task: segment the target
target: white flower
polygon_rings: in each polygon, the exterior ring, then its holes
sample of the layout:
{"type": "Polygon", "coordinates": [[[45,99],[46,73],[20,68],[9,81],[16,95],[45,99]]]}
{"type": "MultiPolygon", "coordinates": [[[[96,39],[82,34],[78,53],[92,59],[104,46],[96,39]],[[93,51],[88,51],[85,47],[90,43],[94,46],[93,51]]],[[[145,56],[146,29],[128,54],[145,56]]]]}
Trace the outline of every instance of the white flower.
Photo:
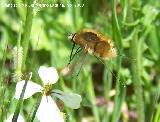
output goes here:
{"type": "MultiPolygon", "coordinates": [[[[23,118],[19,113],[18,117],[17,122],[24,122],[24,119],[23,118]]],[[[8,118],[6,121],[7,122],[12,122],[12,119],[14,114],[12,113],[8,118]]]]}
{"type": "MultiPolygon", "coordinates": [[[[48,68],[44,66],[41,66],[38,71],[38,73],[40,77],[43,82],[43,87],[37,84],[32,82],[33,81],[28,81],[27,86],[25,90],[24,96],[23,99],[26,99],[30,97],[34,94],[38,92],[41,92],[43,95],[41,101],[41,102],[37,111],[36,115],[40,122],[64,122],[64,120],[56,104],[53,100],[50,95],[52,88],[52,84],[56,83],[57,82],[59,77],[58,76],[57,70],[55,68],[51,67],[48,68]]],[[[15,98],[18,99],[19,99],[25,82],[24,80],[19,82],[18,82],[16,86],[15,98]]]]}

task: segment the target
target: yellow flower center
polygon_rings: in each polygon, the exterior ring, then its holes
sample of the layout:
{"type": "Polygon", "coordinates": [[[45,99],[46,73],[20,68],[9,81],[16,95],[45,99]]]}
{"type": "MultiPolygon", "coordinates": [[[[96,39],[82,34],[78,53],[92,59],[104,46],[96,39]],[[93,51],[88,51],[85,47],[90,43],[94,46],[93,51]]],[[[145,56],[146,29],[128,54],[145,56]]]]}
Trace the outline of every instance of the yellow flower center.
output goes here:
{"type": "Polygon", "coordinates": [[[65,122],[66,122],[67,118],[67,117],[66,113],[62,112],[60,112],[61,115],[65,122]]]}
{"type": "Polygon", "coordinates": [[[43,94],[47,96],[51,95],[52,88],[52,84],[48,83],[44,86],[43,93],[43,94]]]}

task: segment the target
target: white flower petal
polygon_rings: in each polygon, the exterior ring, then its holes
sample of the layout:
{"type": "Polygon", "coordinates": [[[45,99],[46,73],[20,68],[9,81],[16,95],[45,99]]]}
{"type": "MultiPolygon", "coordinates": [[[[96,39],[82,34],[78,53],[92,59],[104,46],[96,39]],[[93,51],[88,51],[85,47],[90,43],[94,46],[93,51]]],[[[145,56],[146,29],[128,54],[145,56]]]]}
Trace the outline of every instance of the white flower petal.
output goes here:
{"type": "Polygon", "coordinates": [[[57,82],[59,77],[58,76],[57,70],[55,68],[51,67],[48,68],[44,66],[41,66],[38,71],[40,77],[44,84],[45,86],[48,82],[49,83],[53,84],[57,82]]]}
{"type": "MultiPolygon", "coordinates": [[[[19,113],[18,117],[17,122],[24,122],[24,119],[23,118],[19,113]]],[[[12,113],[8,118],[6,121],[7,122],[12,122],[12,119],[14,114],[12,113]]]]}
{"type": "MultiPolygon", "coordinates": [[[[27,99],[28,98],[34,94],[38,92],[42,92],[40,91],[44,88],[39,85],[33,82],[29,81],[28,80],[27,86],[25,90],[24,96],[23,99],[27,99]]],[[[18,99],[19,99],[24,85],[25,83],[24,79],[23,81],[18,82],[16,86],[15,98],[18,99]]]]}
{"type": "Polygon", "coordinates": [[[39,107],[37,111],[36,115],[38,118],[40,122],[64,122],[64,120],[56,104],[50,96],[43,96],[39,107]]]}

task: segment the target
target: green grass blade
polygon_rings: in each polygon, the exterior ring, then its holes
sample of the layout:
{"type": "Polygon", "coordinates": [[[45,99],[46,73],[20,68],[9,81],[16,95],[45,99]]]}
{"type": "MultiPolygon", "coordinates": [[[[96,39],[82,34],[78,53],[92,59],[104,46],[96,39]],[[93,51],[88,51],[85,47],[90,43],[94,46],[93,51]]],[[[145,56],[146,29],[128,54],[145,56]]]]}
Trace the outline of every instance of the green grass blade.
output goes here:
{"type": "MultiPolygon", "coordinates": [[[[112,118],[112,122],[115,122],[119,120],[121,108],[123,102],[125,97],[126,89],[120,82],[120,76],[119,72],[121,67],[121,59],[122,61],[121,57],[117,57],[117,72],[116,87],[116,93],[114,107],[112,118]]],[[[112,24],[113,38],[115,42],[116,46],[118,49],[118,54],[121,54],[123,49],[122,46],[122,40],[121,33],[117,17],[116,10],[116,0],[112,0],[112,24]]]]}

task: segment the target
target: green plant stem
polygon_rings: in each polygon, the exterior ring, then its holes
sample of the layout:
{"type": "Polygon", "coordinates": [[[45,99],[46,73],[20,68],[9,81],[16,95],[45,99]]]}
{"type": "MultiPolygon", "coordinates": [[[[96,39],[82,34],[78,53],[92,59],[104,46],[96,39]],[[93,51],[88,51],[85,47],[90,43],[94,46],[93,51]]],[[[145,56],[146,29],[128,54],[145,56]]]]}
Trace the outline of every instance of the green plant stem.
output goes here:
{"type": "Polygon", "coordinates": [[[33,122],[36,115],[38,109],[41,102],[41,100],[43,96],[41,95],[39,95],[38,98],[35,108],[32,114],[32,117],[31,115],[28,121],[30,122],[33,122]]]}
{"type": "MultiPolygon", "coordinates": [[[[139,40],[138,37],[138,25],[134,27],[135,29],[133,30],[134,32],[133,38],[131,39],[130,44],[131,59],[134,59],[132,60],[131,61],[132,79],[133,83],[134,83],[134,87],[136,99],[137,118],[137,122],[143,122],[145,121],[144,116],[144,105],[142,92],[143,92],[142,88],[141,77],[140,78],[141,74],[140,75],[141,69],[140,71],[141,67],[141,51],[140,51],[142,40],[139,40]]],[[[129,7],[131,8],[128,12],[128,15],[130,15],[130,17],[128,21],[131,22],[137,21],[133,19],[137,17],[135,15],[132,8],[134,7],[134,8],[138,8],[139,6],[139,1],[135,0],[132,6],[131,2],[132,3],[131,1],[127,2],[129,3],[129,7]]]]}
{"type": "MultiPolygon", "coordinates": [[[[111,69],[109,70],[106,69],[108,68],[105,69],[104,78],[104,95],[107,102],[111,101],[110,100],[109,91],[111,90],[112,82],[112,73],[111,72],[113,68],[112,69],[112,65],[111,61],[108,61],[106,62],[107,66],[110,66],[109,68],[111,69]]],[[[109,113],[108,109],[106,109],[103,115],[104,115],[102,122],[109,122],[109,116],[110,118],[109,113]]]]}
{"type": "MultiPolygon", "coordinates": [[[[74,24],[73,28],[75,32],[76,30],[77,32],[78,26],[79,19],[78,21],[79,13],[79,8],[72,7],[71,9],[72,15],[73,26],[74,24]]],[[[70,0],[70,3],[74,5],[74,4],[78,3],[76,1],[72,0],[70,0]]]]}
{"type": "Polygon", "coordinates": [[[94,86],[92,82],[91,77],[89,77],[88,78],[89,74],[86,74],[86,77],[88,77],[87,80],[86,86],[88,86],[86,88],[88,97],[90,101],[92,106],[92,110],[94,115],[95,122],[100,122],[99,113],[96,103],[96,96],[94,90],[94,86]]]}
{"type": "MultiPolygon", "coordinates": [[[[3,122],[3,120],[5,113],[4,115],[5,111],[5,105],[4,107],[5,95],[6,87],[5,87],[3,79],[4,75],[4,71],[2,70],[0,72],[0,98],[4,98],[0,100],[0,117],[2,120],[2,122],[3,122]]],[[[3,49],[3,54],[2,63],[0,64],[1,68],[2,69],[4,69],[6,57],[6,53],[8,41],[6,41],[5,46],[6,44],[4,51],[3,49]]]]}
{"type": "MultiPolygon", "coordinates": [[[[112,120],[110,121],[115,122],[117,122],[119,120],[121,109],[121,107],[123,103],[125,97],[126,91],[126,87],[123,86],[120,82],[120,73],[119,73],[120,71],[122,59],[123,58],[119,56],[118,58],[117,56],[117,69],[116,84],[116,93],[114,101],[115,101],[114,108],[112,116],[112,120]]],[[[122,39],[119,25],[117,16],[116,11],[116,0],[112,0],[112,22],[113,38],[114,39],[117,49],[118,47],[118,54],[122,54],[123,47],[122,46],[122,39]]]]}
{"type": "Polygon", "coordinates": [[[160,120],[160,102],[157,106],[157,110],[155,114],[155,117],[153,122],[159,122],[160,120]]]}
{"type": "Polygon", "coordinates": [[[23,99],[24,95],[28,82],[31,78],[32,74],[30,73],[26,75],[25,82],[23,86],[23,88],[19,99],[16,106],[16,109],[13,116],[12,121],[13,122],[17,122],[18,116],[20,112],[21,108],[23,104],[23,99]]]}
{"type": "Polygon", "coordinates": [[[157,122],[159,120],[157,119],[156,119],[158,116],[160,121],[160,103],[158,101],[160,97],[160,85],[158,85],[157,89],[153,90],[151,94],[152,95],[151,98],[151,105],[154,104],[152,105],[157,105],[157,111],[156,113],[155,110],[156,112],[155,108],[156,110],[156,107],[150,106],[149,113],[150,113],[149,116],[146,117],[149,119],[146,119],[151,121],[149,122],[157,122]],[[156,121],[153,121],[154,118],[156,121]],[[155,112],[155,114],[154,116],[154,112],[155,112]]]}
{"type": "MultiPolygon", "coordinates": [[[[29,43],[31,30],[33,17],[33,7],[27,7],[27,10],[25,23],[24,28],[24,32],[22,36],[21,43],[22,41],[22,46],[24,51],[23,52],[23,62],[22,65],[24,70],[25,66],[24,68],[26,60],[28,49],[29,43]]],[[[33,0],[27,0],[27,5],[31,5],[33,2],[33,0]]]]}
{"type": "Polygon", "coordinates": [[[28,80],[25,80],[25,84],[24,85],[19,99],[16,106],[16,111],[15,109],[14,115],[12,119],[12,122],[17,122],[18,116],[20,112],[21,106],[22,108],[24,94],[25,92],[25,90],[27,86],[28,80]]]}
{"type": "MultiPolygon", "coordinates": [[[[23,64],[22,62],[23,69],[24,69],[26,58],[29,44],[31,29],[32,25],[33,13],[33,7],[27,7],[27,10],[25,23],[24,28],[24,32],[22,36],[21,43],[22,41],[22,46],[24,51],[23,54],[24,52],[23,57],[23,64]]],[[[28,82],[28,78],[27,80],[26,78],[25,83],[23,87],[22,92],[20,96],[20,98],[17,104],[16,109],[14,113],[14,115],[12,121],[12,122],[16,122],[20,111],[20,109],[23,103],[23,99],[24,93],[28,82]]],[[[33,1],[34,0],[28,0],[27,3],[27,5],[31,5],[33,1]]]]}
{"type": "Polygon", "coordinates": [[[131,61],[132,73],[132,79],[134,84],[134,88],[136,97],[136,101],[137,115],[137,121],[140,122],[144,122],[144,106],[142,92],[141,80],[140,73],[140,62],[141,58],[139,57],[141,57],[140,46],[140,42],[138,40],[138,33],[137,31],[139,30],[135,30],[135,34],[133,38],[130,43],[130,46],[132,59],[136,59],[131,61]]]}

